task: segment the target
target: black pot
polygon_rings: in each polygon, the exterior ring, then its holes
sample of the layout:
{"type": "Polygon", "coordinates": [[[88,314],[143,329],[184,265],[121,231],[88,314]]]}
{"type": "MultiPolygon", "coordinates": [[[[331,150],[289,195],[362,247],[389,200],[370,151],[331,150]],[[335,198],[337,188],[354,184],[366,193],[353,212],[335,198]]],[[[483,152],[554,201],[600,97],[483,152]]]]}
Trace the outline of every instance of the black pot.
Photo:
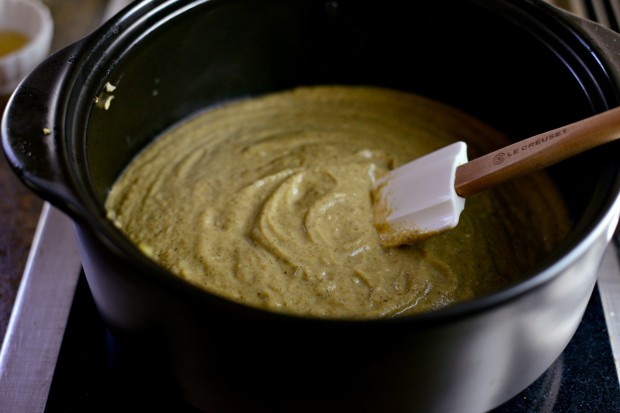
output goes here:
{"type": "Polygon", "coordinates": [[[225,100],[310,84],[367,84],[412,91],[455,106],[520,139],[618,106],[620,86],[619,37],[607,30],[535,0],[413,2],[350,0],[210,0],[178,1],[138,1],[87,38],[50,57],[20,85],[7,106],[2,125],[4,151],[19,177],[37,193],[70,215],[75,222],[86,276],[98,309],[117,340],[136,359],[168,379],[164,382],[191,404],[212,412],[288,411],[423,412],[483,412],[505,402],[531,384],[559,356],[577,328],[596,281],[597,268],[617,222],[620,209],[619,145],[611,144],[565,161],[549,170],[566,199],[575,223],[567,239],[518,284],[488,296],[423,315],[376,321],[329,321],[273,314],[230,302],[188,285],[146,258],[105,218],[104,197],[124,166],[158,133],[196,110],[225,100]],[[106,81],[118,88],[106,92],[106,81]]]}

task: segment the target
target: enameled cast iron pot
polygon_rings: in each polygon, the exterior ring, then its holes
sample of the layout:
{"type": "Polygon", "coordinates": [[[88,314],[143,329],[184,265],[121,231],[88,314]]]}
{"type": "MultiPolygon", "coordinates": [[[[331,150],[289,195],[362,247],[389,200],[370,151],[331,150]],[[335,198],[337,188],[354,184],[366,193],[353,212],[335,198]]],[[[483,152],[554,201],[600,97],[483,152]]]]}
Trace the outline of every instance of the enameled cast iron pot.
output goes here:
{"type": "Polygon", "coordinates": [[[578,326],[594,286],[599,263],[617,222],[620,206],[619,145],[611,144],[564,162],[549,170],[569,205],[575,226],[566,241],[517,284],[489,296],[425,315],[378,321],[327,321],[272,314],[233,303],[187,285],[146,258],[105,219],[104,199],[111,185],[133,156],[159,133],[188,114],[222,101],[308,84],[369,84],[411,91],[462,108],[517,140],[619,105],[620,83],[619,36],[538,1],[437,0],[426,2],[346,0],[210,0],[176,1],[138,1],[90,36],[50,57],[18,88],[9,103],[1,126],[4,150],[17,175],[38,194],[70,215],[76,224],[86,278],[99,311],[121,347],[158,382],[193,405],[210,412],[290,411],[421,412],[484,412],[518,394],[544,372],[561,353],[578,326]],[[107,81],[117,89],[106,90],[107,81]]]}

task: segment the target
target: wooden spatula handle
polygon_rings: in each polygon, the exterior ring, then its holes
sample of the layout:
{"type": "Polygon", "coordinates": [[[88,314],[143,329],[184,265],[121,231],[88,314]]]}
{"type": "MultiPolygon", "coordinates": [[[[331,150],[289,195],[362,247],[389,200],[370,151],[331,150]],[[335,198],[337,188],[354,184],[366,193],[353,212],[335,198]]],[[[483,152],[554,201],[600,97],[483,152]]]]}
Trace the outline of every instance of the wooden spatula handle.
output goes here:
{"type": "Polygon", "coordinates": [[[455,190],[460,196],[465,197],[489,188],[507,180],[539,170],[589,149],[620,138],[620,107],[618,107],[574,123],[543,133],[536,135],[475,159],[458,167],[456,171],[455,184],[455,190]]]}

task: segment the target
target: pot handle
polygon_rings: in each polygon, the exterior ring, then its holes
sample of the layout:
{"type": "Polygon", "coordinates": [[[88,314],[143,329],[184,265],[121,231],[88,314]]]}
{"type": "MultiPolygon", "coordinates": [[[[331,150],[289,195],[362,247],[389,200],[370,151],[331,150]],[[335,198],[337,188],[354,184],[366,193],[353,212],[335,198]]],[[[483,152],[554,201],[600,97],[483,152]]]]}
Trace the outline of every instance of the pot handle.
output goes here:
{"type": "Polygon", "coordinates": [[[59,97],[63,92],[62,86],[72,69],[72,64],[86,39],[69,46],[53,54],[31,72],[18,86],[10,98],[5,109],[0,130],[4,152],[9,163],[19,178],[38,195],[73,216],[80,216],[83,208],[71,187],[69,174],[63,161],[66,156],[64,129],[64,108],[59,107],[59,97]]]}

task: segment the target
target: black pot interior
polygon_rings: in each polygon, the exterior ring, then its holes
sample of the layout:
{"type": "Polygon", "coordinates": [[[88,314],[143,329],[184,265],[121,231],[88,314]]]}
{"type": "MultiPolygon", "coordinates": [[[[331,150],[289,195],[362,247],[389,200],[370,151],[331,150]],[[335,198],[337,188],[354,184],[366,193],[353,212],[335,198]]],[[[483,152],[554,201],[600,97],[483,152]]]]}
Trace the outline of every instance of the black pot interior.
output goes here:
{"type": "MultiPolygon", "coordinates": [[[[72,97],[76,110],[69,125],[76,130],[66,136],[74,136],[76,170],[86,167],[90,175],[80,177],[84,190],[100,210],[110,186],[134,155],[166,128],[194,112],[223,101],[302,85],[323,84],[366,84],[406,90],[453,105],[485,121],[516,140],[580,119],[618,104],[617,85],[604,59],[592,53],[570,21],[535,1],[451,1],[413,2],[350,0],[333,1],[293,0],[191,1],[191,7],[182,8],[180,2],[169,1],[138,19],[145,6],[105,26],[106,34],[85,45],[86,69],[77,74],[76,84],[81,84],[72,97]],[[105,81],[116,86],[108,111],[93,104],[93,96],[107,97],[102,91],[105,81]]],[[[566,161],[550,169],[582,231],[592,227],[610,204],[612,195],[618,192],[617,144],[566,161]]]]}

